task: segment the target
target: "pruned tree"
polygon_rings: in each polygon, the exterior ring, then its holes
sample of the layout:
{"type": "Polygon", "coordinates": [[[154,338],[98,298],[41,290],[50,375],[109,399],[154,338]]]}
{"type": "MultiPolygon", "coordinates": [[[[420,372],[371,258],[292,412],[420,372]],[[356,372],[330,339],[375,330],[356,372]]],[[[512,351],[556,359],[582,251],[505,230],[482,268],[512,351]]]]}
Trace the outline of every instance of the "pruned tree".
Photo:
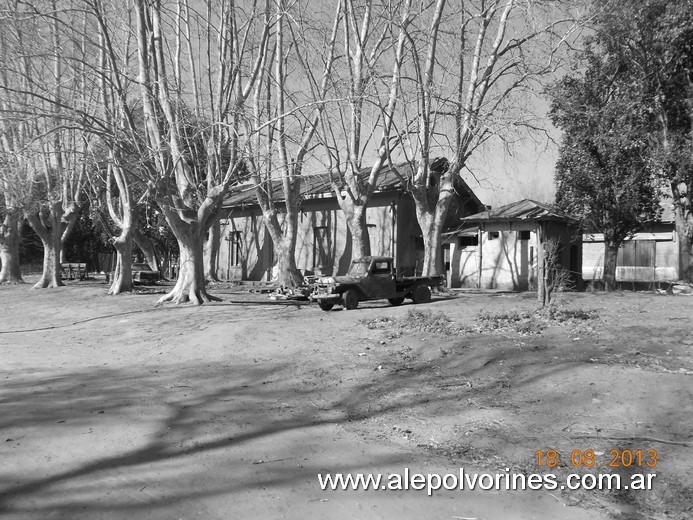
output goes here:
{"type": "Polygon", "coordinates": [[[155,198],[178,241],[180,252],[180,269],[175,287],[158,301],[191,302],[197,304],[216,299],[206,292],[203,263],[203,242],[208,229],[216,217],[215,213],[234,177],[244,164],[242,153],[248,136],[242,133],[246,102],[258,78],[260,69],[265,60],[271,25],[268,0],[261,4],[250,2],[242,7],[228,2],[209,2],[204,16],[192,12],[186,0],[178,2],[179,9],[172,19],[166,18],[170,13],[159,1],[136,0],[137,39],[140,98],[144,114],[146,139],[152,159],[147,164],[149,193],[155,198]],[[183,86],[191,86],[194,112],[209,125],[200,129],[207,144],[205,169],[197,168],[192,149],[186,147],[183,125],[187,96],[183,86]],[[205,63],[196,66],[197,52],[206,57],[205,63]],[[230,159],[226,165],[220,160],[223,151],[230,159]]]}
{"type": "Polygon", "coordinates": [[[9,15],[3,18],[2,61],[0,80],[0,95],[2,99],[3,125],[2,138],[4,151],[12,155],[15,171],[26,175],[28,191],[23,206],[26,219],[40,238],[44,248],[43,275],[34,287],[40,288],[61,286],[60,267],[62,246],[76,222],[83,199],[82,195],[85,179],[85,153],[89,142],[82,123],[89,110],[81,108],[79,119],[65,112],[68,105],[87,107],[91,90],[85,81],[83,56],[86,51],[86,18],[76,14],[55,0],[28,5],[18,2],[6,2],[2,9],[9,15]]]}
{"type": "Polygon", "coordinates": [[[640,104],[632,75],[618,62],[588,50],[585,56],[585,74],[566,77],[551,89],[552,102],[550,116],[554,124],[564,131],[556,169],[557,205],[563,210],[580,218],[585,231],[603,233],[605,246],[603,280],[607,290],[614,290],[618,249],[622,242],[658,216],[660,209],[659,203],[658,182],[648,161],[649,143],[646,130],[647,108],[640,104]]]}
{"type": "Polygon", "coordinates": [[[371,196],[376,189],[380,173],[391,159],[391,154],[399,144],[398,136],[393,134],[407,36],[407,27],[414,16],[410,0],[391,2],[344,0],[340,25],[341,38],[337,40],[341,67],[336,67],[330,82],[332,97],[337,101],[323,113],[320,137],[326,153],[327,168],[330,173],[332,189],[343,212],[352,238],[352,248],[356,256],[370,255],[370,243],[366,218],[366,209],[371,196]]]}
{"type": "Polygon", "coordinates": [[[125,11],[120,7],[101,0],[85,0],[85,5],[95,28],[98,53],[98,64],[90,71],[89,78],[99,86],[99,109],[90,130],[99,136],[100,149],[92,150],[94,165],[89,179],[92,208],[97,214],[102,226],[111,237],[111,242],[116,252],[116,265],[108,294],[115,295],[131,291],[133,286],[132,271],[133,240],[136,234],[136,199],[133,185],[137,183],[143,188],[142,164],[147,162],[141,134],[142,130],[133,111],[129,97],[133,85],[128,75],[131,71],[131,31],[128,23],[132,17],[132,9],[129,5],[125,11]]]}
{"type": "Polygon", "coordinates": [[[116,252],[116,263],[108,294],[115,295],[131,291],[133,287],[132,270],[132,261],[133,245],[136,234],[136,224],[135,210],[136,203],[131,185],[132,181],[127,169],[137,167],[126,163],[117,145],[114,145],[109,151],[104,170],[100,174],[92,173],[90,180],[92,197],[91,205],[102,227],[111,238],[111,242],[116,252]]]}
{"type": "Polygon", "coordinates": [[[300,207],[300,188],[303,169],[325,106],[329,83],[335,58],[335,43],[338,20],[342,16],[343,2],[338,2],[333,25],[325,33],[310,26],[312,22],[319,22],[319,18],[311,18],[307,7],[281,0],[275,2],[273,50],[263,61],[260,71],[260,80],[256,82],[253,99],[253,118],[246,119],[246,134],[254,133],[254,138],[249,144],[248,165],[266,227],[272,240],[277,261],[277,284],[281,287],[294,287],[302,283],[302,277],[296,266],[295,255],[300,207]],[[278,187],[281,192],[281,198],[274,191],[278,187]]]}
{"type": "MultiPolygon", "coordinates": [[[[20,236],[21,224],[24,218],[23,213],[28,192],[27,185],[27,176],[23,170],[21,156],[17,155],[18,144],[28,140],[26,133],[28,127],[20,122],[13,121],[9,116],[12,106],[7,92],[3,89],[0,95],[0,109],[3,113],[0,117],[0,186],[2,193],[0,200],[0,284],[14,284],[23,283],[20,267],[20,236]]],[[[0,85],[5,86],[9,85],[8,71],[2,66],[9,57],[7,37],[3,22],[0,26],[0,85]]]]}
{"type": "Polygon", "coordinates": [[[2,221],[0,224],[0,285],[9,284],[17,284],[24,283],[21,274],[19,252],[21,215],[21,211],[11,205],[12,202],[5,199],[2,209],[0,209],[0,217],[2,221]]]}
{"type": "Polygon", "coordinates": [[[406,72],[402,74],[402,109],[396,131],[407,139],[402,151],[409,162],[417,161],[417,166],[407,181],[414,199],[424,244],[423,274],[433,274],[441,271],[441,233],[456,187],[456,180],[469,165],[470,158],[489,142],[510,148],[525,135],[544,132],[528,101],[535,93],[542,80],[551,76],[556,70],[567,43],[573,39],[579,25],[580,13],[569,12],[570,3],[558,2],[520,2],[513,0],[467,0],[459,2],[436,0],[423,9],[408,30],[409,48],[406,72]]]}
{"type": "MultiPolygon", "coordinates": [[[[20,262],[20,238],[21,224],[23,220],[23,208],[21,204],[21,188],[24,177],[17,175],[17,167],[13,163],[15,159],[6,150],[12,149],[8,142],[4,142],[0,147],[0,187],[2,191],[2,198],[0,198],[0,285],[7,284],[17,284],[24,283],[21,275],[20,262]]],[[[2,140],[9,139],[3,131],[2,140]]]]}

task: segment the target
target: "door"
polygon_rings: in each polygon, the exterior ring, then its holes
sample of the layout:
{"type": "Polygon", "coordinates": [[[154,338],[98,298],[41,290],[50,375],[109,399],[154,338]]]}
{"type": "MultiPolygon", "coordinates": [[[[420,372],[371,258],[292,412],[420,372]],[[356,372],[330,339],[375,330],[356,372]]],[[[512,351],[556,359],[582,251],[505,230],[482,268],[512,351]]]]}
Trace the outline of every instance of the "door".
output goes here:
{"type": "Polygon", "coordinates": [[[314,233],[313,256],[313,268],[315,272],[323,275],[328,274],[332,274],[332,263],[330,241],[330,231],[328,227],[314,227],[314,233]]]}
{"type": "Polygon", "coordinates": [[[519,244],[518,289],[522,291],[528,290],[529,286],[530,270],[531,263],[529,242],[531,237],[531,231],[518,231],[519,244]]]}
{"type": "Polygon", "coordinates": [[[442,244],[442,255],[444,266],[445,281],[448,288],[452,286],[451,274],[452,276],[451,265],[451,250],[450,243],[442,244]]]}
{"type": "Polygon", "coordinates": [[[618,253],[617,262],[617,271],[616,273],[617,281],[655,281],[656,242],[652,240],[630,240],[623,243],[618,253]]]}

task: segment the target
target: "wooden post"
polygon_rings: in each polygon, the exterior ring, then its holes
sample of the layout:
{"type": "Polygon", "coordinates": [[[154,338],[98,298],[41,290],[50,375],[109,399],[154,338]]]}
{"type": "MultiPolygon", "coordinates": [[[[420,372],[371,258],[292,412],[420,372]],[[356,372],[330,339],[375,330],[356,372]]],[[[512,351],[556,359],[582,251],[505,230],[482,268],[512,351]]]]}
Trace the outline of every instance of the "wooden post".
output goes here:
{"type": "Polygon", "coordinates": [[[478,288],[481,289],[482,287],[482,281],[483,259],[483,235],[482,226],[480,223],[478,230],[478,245],[479,259],[478,288]]]}
{"type": "Polygon", "coordinates": [[[544,234],[542,223],[540,221],[537,225],[537,231],[536,235],[537,239],[537,261],[538,275],[537,280],[538,296],[538,300],[544,307],[545,303],[545,295],[546,291],[545,282],[545,254],[543,246],[544,234]]]}

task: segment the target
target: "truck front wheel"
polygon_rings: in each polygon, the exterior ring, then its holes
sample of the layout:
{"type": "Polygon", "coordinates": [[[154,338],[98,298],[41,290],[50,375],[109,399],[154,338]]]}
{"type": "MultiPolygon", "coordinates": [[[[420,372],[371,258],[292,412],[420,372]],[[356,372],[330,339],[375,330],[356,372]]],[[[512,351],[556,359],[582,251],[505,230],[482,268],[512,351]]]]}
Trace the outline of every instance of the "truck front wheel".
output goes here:
{"type": "Polygon", "coordinates": [[[332,309],[334,305],[332,302],[322,301],[318,301],[318,304],[320,308],[324,311],[328,311],[332,309]]]}
{"type": "Polygon", "coordinates": [[[357,308],[358,306],[359,299],[357,291],[354,289],[349,289],[342,294],[344,308],[347,310],[352,310],[357,308]]]}
{"type": "Polygon", "coordinates": [[[431,301],[431,292],[429,287],[425,285],[419,285],[415,287],[412,293],[412,298],[413,302],[417,304],[422,303],[427,303],[431,301]]]}

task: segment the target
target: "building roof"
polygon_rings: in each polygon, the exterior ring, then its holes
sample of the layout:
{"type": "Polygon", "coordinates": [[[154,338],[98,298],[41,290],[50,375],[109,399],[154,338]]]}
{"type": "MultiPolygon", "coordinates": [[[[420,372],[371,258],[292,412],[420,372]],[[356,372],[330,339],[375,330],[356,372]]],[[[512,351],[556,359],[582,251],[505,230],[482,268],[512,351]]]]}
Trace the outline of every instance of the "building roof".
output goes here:
{"type": "Polygon", "coordinates": [[[535,221],[559,221],[569,223],[577,223],[576,219],[566,214],[559,211],[550,205],[529,199],[524,199],[519,201],[462,218],[461,221],[465,224],[472,224],[510,222],[535,221]]]}
{"type": "MultiPolygon", "coordinates": [[[[395,164],[393,169],[388,165],[384,165],[379,175],[374,192],[403,191],[408,191],[407,183],[401,180],[411,178],[415,167],[414,163],[406,163],[395,164]]],[[[301,177],[300,195],[302,199],[306,199],[326,197],[335,197],[331,187],[329,174],[325,174],[305,175],[301,177]]],[[[253,183],[246,183],[232,187],[230,192],[224,200],[223,207],[227,208],[258,205],[253,183]]],[[[483,205],[471,189],[459,176],[455,181],[456,187],[482,207],[483,205]]],[[[274,200],[278,202],[284,202],[284,196],[281,179],[272,180],[271,188],[274,200]]],[[[359,174],[362,179],[366,179],[370,173],[371,168],[367,167],[360,170],[359,174]]]]}
{"type": "MultiPolygon", "coordinates": [[[[506,222],[516,222],[533,220],[540,221],[554,220],[574,224],[578,224],[578,219],[560,211],[551,205],[528,199],[524,199],[519,201],[462,218],[461,220],[463,224],[475,224],[495,222],[495,223],[506,222]]],[[[674,213],[673,204],[670,199],[664,199],[659,203],[663,210],[658,222],[674,222],[674,213]]]]}

